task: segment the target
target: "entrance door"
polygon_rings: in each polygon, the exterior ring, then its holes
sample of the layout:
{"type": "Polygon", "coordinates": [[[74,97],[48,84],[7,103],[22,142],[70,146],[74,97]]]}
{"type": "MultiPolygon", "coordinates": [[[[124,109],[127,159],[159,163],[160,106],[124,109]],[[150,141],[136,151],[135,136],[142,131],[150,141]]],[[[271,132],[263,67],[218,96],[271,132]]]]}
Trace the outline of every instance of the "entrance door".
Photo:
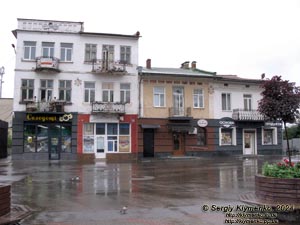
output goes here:
{"type": "Polygon", "coordinates": [[[182,133],[173,133],[173,155],[178,155],[176,156],[184,155],[184,147],[183,140],[184,138],[182,133]]]}
{"type": "Polygon", "coordinates": [[[244,153],[245,155],[250,154],[254,154],[252,155],[256,154],[256,149],[255,140],[256,134],[255,136],[255,131],[244,131],[244,153]]]}
{"type": "Polygon", "coordinates": [[[104,158],[106,157],[105,148],[105,137],[103,136],[96,136],[95,147],[95,154],[96,158],[104,158]]]}
{"type": "Polygon", "coordinates": [[[59,160],[60,158],[61,145],[61,141],[60,126],[56,125],[52,126],[49,126],[49,142],[48,140],[49,146],[49,159],[52,160],[59,160]]]}
{"type": "Polygon", "coordinates": [[[174,116],[184,116],[184,91],[183,87],[174,87],[173,90],[173,99],[174,113],[173,111],[174,116]]]}
{"type": "Polygon", "coordinates": [[[144,148],[143,151],[143,156],[146,157],[154,157],[154,129],[144,129],[143,136],[143,144],[144,148]]]}

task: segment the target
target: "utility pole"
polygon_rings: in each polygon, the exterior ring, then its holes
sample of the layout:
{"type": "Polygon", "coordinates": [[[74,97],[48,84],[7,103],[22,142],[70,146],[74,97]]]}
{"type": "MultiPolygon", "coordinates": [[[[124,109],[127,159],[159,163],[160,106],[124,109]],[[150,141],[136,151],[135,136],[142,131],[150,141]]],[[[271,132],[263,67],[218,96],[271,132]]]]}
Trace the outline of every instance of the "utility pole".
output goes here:
{"type": "Polygon", "coordinates": [[[5,82],[1,80],[3,80],[3,76],[5,72],[5,69],[3,65],[0,69],[0,98],[2,98],[2,84],[5,82]]]}

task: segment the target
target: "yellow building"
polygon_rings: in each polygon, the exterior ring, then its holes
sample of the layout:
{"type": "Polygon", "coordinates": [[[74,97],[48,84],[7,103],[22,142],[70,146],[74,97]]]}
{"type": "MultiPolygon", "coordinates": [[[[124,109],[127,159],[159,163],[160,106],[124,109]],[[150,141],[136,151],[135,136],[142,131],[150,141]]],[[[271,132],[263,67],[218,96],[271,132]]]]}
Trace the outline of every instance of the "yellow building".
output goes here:
{"type": "Polygon", "coordinates": [[[211,112],[212,108],[209,106],[210,98],[213,98],[210,83],[212,79],[216,76],[216,73],[197,69],[195,61],[191,63],[187,62],[183,63],[180,68],[155,68],[151,66],[151,60],[147,59],[146,68],[142,68],[139,72],[140,83],[139,122],[139,154],[145,157],[149,156],[180,155],[194,155],[201,151],[209,151],[209,142],[213,140],[213,134],[207,126],[207,121],[213,113],[211,112]]]}

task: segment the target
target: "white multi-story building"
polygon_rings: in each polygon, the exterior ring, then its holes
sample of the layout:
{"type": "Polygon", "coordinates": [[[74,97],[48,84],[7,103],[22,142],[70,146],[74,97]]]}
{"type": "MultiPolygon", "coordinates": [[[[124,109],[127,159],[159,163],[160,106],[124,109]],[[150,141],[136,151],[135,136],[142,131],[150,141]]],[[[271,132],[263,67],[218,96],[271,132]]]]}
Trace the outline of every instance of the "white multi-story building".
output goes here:
{"type": "Polygon", "coordinates": [[[250,155],[263,154],[281,154],[282,150],[282,137],[281,122],[273,121],[269,121],[262,115],[258,112],[258,104],[260,99],[262,98],[261,93],[264,90],[261,88],[262,80],[241,78],[233,75],[218,75],[218,78],[211,82],[211,86],[210,113],[214,119],[210,121],[210,124],[215,127],[216,138],[217,137],[215,150],[225,153],[250,155]]]}
{"type": "Polygon", "coordinates": [[[18,19],[18,28],[12,32],[17,39],[15,77],[13,135],[13,150],[12,155],[13,159],[52,159],[103,158],[109,158],[113,159],[117,157],[128,158],[132,157],[137,150],[138,77],[137,76],[139,31],[132,35],[84,32],[83,22],[55,21],[50,20],[18,19]]]}

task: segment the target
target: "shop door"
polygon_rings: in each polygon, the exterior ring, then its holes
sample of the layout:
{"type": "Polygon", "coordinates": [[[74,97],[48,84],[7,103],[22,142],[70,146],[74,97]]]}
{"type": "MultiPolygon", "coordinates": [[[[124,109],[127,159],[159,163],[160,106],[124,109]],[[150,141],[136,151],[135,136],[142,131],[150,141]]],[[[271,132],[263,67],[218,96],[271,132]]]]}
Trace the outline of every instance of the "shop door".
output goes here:
{"type": "Polygon", "coordinates": [[[61,145],[61,141],[60,126],[56,125],[54,126],[49,126],[49,159],[52,160],[58,160],[60,159],[61,145]]]}
{"type": "Polygon", "coordinates": [[[255,137],[256,136],[254,131],[244,131],[244,154],[247,155],[252,155],[256,154],[255,137]]]}
{"type": "Polygon", "coordinates": [[[173,155],[178,156],[184,155],[184,145],[183,141],[184,139],[184,135],[181,133],[173,133],[173,155]]]}
{"type": "Polygon", "coordinates": [[[96,136],[95,149],[96,152],[95,153],[96,158],[101,159],[101,158],[105,158],[106,157],[105,142],[105,136],[96,136]]]}
{"type": "Polygon", "coordinates": [[[144,129],[143,136],[143,144],[144,148],[143,151],[143,156],[146,157],[154,157],[154,129],[144,129]]]}

